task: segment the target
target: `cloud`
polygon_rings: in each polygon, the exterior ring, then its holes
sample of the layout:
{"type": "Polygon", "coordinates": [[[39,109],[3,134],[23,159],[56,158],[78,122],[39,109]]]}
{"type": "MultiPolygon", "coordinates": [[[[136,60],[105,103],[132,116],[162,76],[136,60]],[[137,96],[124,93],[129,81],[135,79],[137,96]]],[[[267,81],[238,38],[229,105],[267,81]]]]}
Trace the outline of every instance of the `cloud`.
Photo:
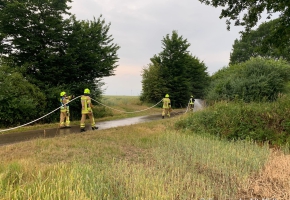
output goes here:
{"type": "Polygon", "coordinates": [[[143,67],[150,63],[150,58],[162,51],[162,40],[167,34],[171,34],[173,30],[178,31],[179,36],[183,36],[191,45],[188,50],[195,56],[205,63],[210,74],[227,65],[234,40],[239,37],[239,31],[243,29],[234,27],[230,32],[226,30],[225,20],[219,19],[221,9],[207,6],[196,0],[184,0],[180,1],[172,0],[111,0],[84,0],[80,1],[75,1],[69,5],[72,5],[71,13],[75,14],[78,20],[91,20],[95,17],[98,18],[101,14],[107,23],[111,23],[109,34],[114,38],[114,42],[121,47],[118,53],[120,59],[117,68],[113,77],[104,78],[107,90],[105,94],[132,95],[132,90],[136,91],[135,94],[140,94],[142,88],[141,83],[142,79],[140,75],[143,67]]]}

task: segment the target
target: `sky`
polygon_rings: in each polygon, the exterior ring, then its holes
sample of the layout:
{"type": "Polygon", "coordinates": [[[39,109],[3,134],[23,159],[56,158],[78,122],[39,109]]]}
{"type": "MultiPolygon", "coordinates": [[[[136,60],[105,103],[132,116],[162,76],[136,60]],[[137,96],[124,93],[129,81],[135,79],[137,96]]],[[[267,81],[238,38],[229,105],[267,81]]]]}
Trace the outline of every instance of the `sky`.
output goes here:
{"type": "Polygon", "coordinates": [[[168,34],[171,36],[173,30],[177,31],[179,36],[181,36],[191,44],[188,50],[193,56],[195,56],[207,66],[207,72],[211,75],[220,69],[228,65],[233,43],[235,39],[240,39],[239,31],[244,28],[232,26],[230,31],[228,31],[225,23],[226,19],[219,19],[221,8],[215,8],[201,3],[197,0],[76,0],[70,4],[71,7],[70,12],[75,15],[78,20],[90,20],[97,19],[101,14],[107,25],[111,23],[109,33],[114,39],[112,42],[120,46],[118,53],[119,60],[117,64],[118,66],[115,70],[115,76],[105,77],[102,81],[106,84],[103,87],[105,95],[116,95],[139,96],[142,90],[142,69],[150,64],[150,58],[158,54],[162,51],[162,40],[168,34]]]}

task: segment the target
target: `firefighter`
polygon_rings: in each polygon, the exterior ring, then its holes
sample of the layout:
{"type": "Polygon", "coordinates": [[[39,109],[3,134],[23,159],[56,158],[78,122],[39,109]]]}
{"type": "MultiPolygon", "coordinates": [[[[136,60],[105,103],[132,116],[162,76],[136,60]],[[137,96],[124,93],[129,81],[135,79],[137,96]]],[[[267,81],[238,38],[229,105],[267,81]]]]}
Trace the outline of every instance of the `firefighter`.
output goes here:
{"type": "Polygon", "coordinates": [[[91,103],[90,91],[87,87],[84,91],[84,95],[81,96],[81,104],[82,108],[81,111],[82,115],[80,125],[81,132],[87,131],[85,129],[85,124],[86,116],[89,116],[90,121],[92,129],[93,130],[99,129],[98,128],[95,124],[92,108],[93,108],[92,101],[91,103]]]}
{"type": "Polygon", "coordinates": [[[70,128],[70,122],[69,105],[69,100],[74,96],[68,96],[67,97],[66,92],[64,92],[64,91],[60,93],[60,105],[61,103],[60,112],[60,128],[70,128]]]}
{"type": "Polygon", "coordinates": [[[193,95],[191,95],[191,97],[189,101],[189,105],[188,105],[190,110],[192,110],[193,112],[194,106],[195,98],[194,100],[193,95]]]}
{"type": "Polygon", "coordinates": [[[166,93],[165,98],[162,99],[163,103],[163,107],[162,118],[163,120],[165,115],[167,114],[169,118],[170,116],[171,106],[171,102],[169,98],[169,94],[167,94],[166,93]]]}

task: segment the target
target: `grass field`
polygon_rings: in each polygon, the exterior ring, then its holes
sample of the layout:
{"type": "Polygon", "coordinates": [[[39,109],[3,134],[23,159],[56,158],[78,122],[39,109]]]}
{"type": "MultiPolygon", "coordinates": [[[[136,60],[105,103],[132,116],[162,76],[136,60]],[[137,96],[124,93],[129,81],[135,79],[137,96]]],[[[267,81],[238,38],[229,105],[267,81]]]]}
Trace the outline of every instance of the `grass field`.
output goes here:
{"type": "MultiPolygon", "coordinates": [[[[106,199],[110,200],[137,199],[199,199],[249,199],[254,197],[258,199],[290,199],[290,156],[272,150],[266,145],[262,146],[248,141],[240,141],[232,142],[221,140],[207,134],[201,135],[186,131],[175,130],[174,124],[186,115],[174,118],[98,131],[89,131],[84,134],[74,134],[45,139],[39,139],[0,147],[0,199],[80,199],[106,199]]],[[[119,100],[119,105],[116,100],[110,106],[119,109],[141,110],[147,107],[136,103],[131,106],[129,97],[126,101],[119,100]]],[[[157,109],[151,113],[159,112],[161,108],[157,109]]],[[[126,117],[121,113],[118,117],[126,117]]]]}
{"type": "Polygon", "coordinates": [[[108,95],[103,97],[101,104],[98,103],[94,101],[92,102],[96,105],[98,105],[98,109],[105,109],[105,114],[106,112],[107,116],[101,117],[103,118],[98,120],[108,120],[124,118],[139,116],[155,114],[160,113],[162,112],[160,107],[157,107],[161,105],[160,104],[156,105],[157,104],[150,104],[141,102],[138,96],[110,96],[108,95]]]}

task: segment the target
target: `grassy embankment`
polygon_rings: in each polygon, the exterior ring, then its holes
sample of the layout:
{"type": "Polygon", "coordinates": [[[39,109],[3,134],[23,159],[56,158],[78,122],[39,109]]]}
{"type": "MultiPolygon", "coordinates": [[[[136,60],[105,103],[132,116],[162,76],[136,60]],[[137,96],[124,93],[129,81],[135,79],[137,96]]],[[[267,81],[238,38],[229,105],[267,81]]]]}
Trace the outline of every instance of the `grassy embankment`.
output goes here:
{"type": "Polygon", "coordinates": [[[207,134],[196,134],[191,130],[175,130],[174,123],[184,120],[189,116],[184,115],[179,117],[152,122],[104,130],[96,132],[89,131],[84,134],[73,134],[54,138],[34,140],[0,147],[0,199],[150,199],[234,199],[250,197],[276,197],[276,199],[289,199],[289,158],[283,154],[277,155],[272,153],[266,144],[261,146],[249,141],[234,141],[221,140],[207,134]]]}

